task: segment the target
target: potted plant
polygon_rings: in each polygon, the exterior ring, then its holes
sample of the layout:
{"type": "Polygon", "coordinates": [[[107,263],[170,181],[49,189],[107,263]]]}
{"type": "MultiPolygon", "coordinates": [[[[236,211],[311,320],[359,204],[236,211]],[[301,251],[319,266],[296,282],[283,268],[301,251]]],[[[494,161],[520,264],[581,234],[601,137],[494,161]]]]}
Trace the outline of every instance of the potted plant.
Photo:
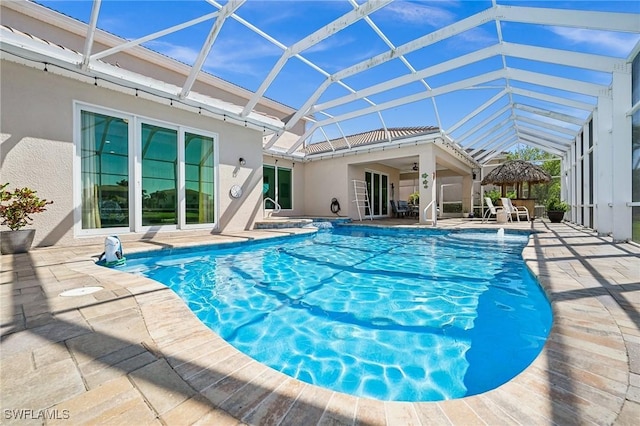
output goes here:
{"type": "Polygon", "coordinates": [[[552,223],[559,223],[563,220],[565,212],[569,210],[569,206],[566,202],[560,201],[560,199],[556,197],[552,197],[547,201],[546,208],[546,212],[549,219],[552,223]]]}
{"type": "Polygon", "coordinates": [[[465,207],[462,210],[462,214],[463,218],[469,218],[469,209],[465,207]]]}
{"type": "Polygon", "coordinates": [[[36,191],[29,188],[16,188],[13,192],[5,189],[10,184],[7,183],[0,186],[0,216],[1,224],[8,227],[11,231],[2,231],[0,234],[0,250],[3,254],[20,253],[26,252],[30,249],[35,233],[34,229],[23,230],[24,227],[32,222],[31,214],[38,213],[45,211],[48,204],[54,203],[45,199],[41,199],[36,195],[36,191]]]}

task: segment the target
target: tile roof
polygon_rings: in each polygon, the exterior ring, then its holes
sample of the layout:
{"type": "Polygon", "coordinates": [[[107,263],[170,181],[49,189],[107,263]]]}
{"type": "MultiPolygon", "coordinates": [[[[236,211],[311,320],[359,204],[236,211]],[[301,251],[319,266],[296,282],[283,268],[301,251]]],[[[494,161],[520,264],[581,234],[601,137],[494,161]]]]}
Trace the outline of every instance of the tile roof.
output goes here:
{"type": "Polygon", "coordinates": [[[434,126],[423,126],[419,127],[405,127],[387,128],[388,136],[383,128],[377,129],[327,141],[307,145],[304,149],[305,154],[313,154],[343,150],[363,146],[390,142],[416,136],[432,134],[439,132],[439,128],[434,126]]]}

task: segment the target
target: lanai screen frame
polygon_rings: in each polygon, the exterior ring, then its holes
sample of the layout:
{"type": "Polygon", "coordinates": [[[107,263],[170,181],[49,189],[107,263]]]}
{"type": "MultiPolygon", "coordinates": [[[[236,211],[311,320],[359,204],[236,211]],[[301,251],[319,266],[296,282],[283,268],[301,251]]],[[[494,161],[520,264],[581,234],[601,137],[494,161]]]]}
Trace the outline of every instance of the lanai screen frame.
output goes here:
{"type": "MultiPolygon", "coordinates": [[[[480,165],[520,144],[536,147],[559,156],[566,162],[565,178],[574,183],[564,187],[566,198],[577,205],[576,194],[572,192],[579,179],[571,165],[575,160],[576,142],[591,120],[595,121],[595,135],[600,145],[597,155],[614,148],[604,129],[630,141],[631,116],[640,109],[640,102],[631,103],[631,63],[640,50],[638,42],[627,57],[596,55],[575,50],[563,50],[550,46],[543,47],[510,42],[503,37],[503,22],[635,34],[640,34],[640,14],[555,8],[550,3],[542,7],[532,7],[494,0],[486,9],[399,45],[393,45],[393,35],[385,33],[375,22],[375,13],[395,3],[391,0],[375,0],[359,3],[354,0],[344,0],[351,6],[349,11],[293,43],[285,44],[241,16],[247,0],[231,0],[224,4],[211,0],[203,0],[213,7],[213,12],[133,40],[126,40],[105,50],[95,51],[94,40],[98,25],[102,1],[94,0],[86,34],[84,48],[77,58],[58,61],[58,65],[64,66],[120,84],[129,84],[191,105],[208,104],[192,89],[225,23],[233,19],[282,50],[282,54],[247,103],[228,115],[264,128],[267,137],[264,147],[265,152],[300,159],[300,149],[319,135],[329,141],[327,126],[336,126],[346,140],[339,123],[373,114],[378,116],[382,127],[387,129],[384,111],[426,99],[432,102],[436,120],[442,134],[469,153],[480,165]],[[118,52],[140,47],[145,43],[204,22],[209,22],[211,26],[183,84],[176,90],[172,87],[158,87],[146,80],[127,80],[126,76],[120,81],[105,71],[101,61],[118,52]],[[325,78],[313,94],[288,117],[281,122],[256,119],[255,108],[288,61],[295,58],[325,78]],[[310,49],[362,20],[389,46],[387,51],[332,73],[304,56],[310,49]],[[488,23],[496,26],[496,42],[484,48],[422,69],[415,69],[406,55],[488,23]],[[454,125],[442,126],[437,97],[451,93],[490,87],[498,88],[497,92],[478,107],[464,115],[454,125]],[[611,76],[609,84],[597,84],[566,76],[552,75],[511,66],[506,63],[511,58],[549,63],[611,76]],[[346,83],[348,79],[393,60],[402,61],[408,74],[355,90],[346,83]],[[490,58],[499,58],[503,67],[435,87],[430,84],[430,78],[490,58]],[[373,102],[370,97],[416,82],[423,86],[423,91],[380,103],[373,102]],[[304,134],[284,150],[276,145],[281,136],[301,121],[310,122],[304,134]],[[342,86],[349,94],[331,99],[321,98],[332,84],[342,86]],[[360,101],[366,105],[336,115],[331,110],[354,102],[360,101]],[[547,89],[579,95],[579,99],[551,94],[547,89]]],[[[630,149],[607,153],[613,162],[629,158],[630,149]]],[[[629,182],[621,198],[628,210],[632,207],[629,182]]],[[[606,162],[596,161],[599,175],[616,170],[604,170],[606,162]]],[[[598,185],[600,194],[611,188],[610,181],[598,185]]],[[[613,217],[602,217],[599,223],[616,223],[613,217]]],[[[603,229],[603,233],[612,233],[613,224],[603,229]]],[[[616,176],[613,181],[628,180],[623,176],[616,176]]]]}

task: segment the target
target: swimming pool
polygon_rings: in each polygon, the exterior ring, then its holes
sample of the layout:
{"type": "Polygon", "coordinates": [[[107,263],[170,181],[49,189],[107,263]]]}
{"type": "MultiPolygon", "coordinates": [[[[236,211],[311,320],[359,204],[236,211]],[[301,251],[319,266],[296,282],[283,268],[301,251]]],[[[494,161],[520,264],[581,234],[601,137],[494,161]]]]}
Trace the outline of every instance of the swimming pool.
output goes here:
{"type": "Polygon", "coordinates": [[[541,350],[551,327],[551,309],[545,295],[524,265],[521,255],[529,234],[508,234],[500,239],[495,232],[379,229],[373,227],[343,226],[330,231],[320,231],[316,235],[269,242],[155,253],[149,257],[130,259],[122,270],[142,274],[165,284],[175,291],[204,323],[235,347],[257,360],[295,378],[338,391],[383,400],[408,401],[434,401],[464,397],[492,389],[509,380],[529,365],[541,350]]]}

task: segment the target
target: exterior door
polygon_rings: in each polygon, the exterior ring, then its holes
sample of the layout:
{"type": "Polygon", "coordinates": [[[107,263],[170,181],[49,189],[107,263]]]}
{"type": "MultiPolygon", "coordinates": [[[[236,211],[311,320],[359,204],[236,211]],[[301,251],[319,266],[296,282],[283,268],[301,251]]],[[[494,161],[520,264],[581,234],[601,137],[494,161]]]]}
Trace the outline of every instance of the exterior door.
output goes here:
{"type": "Polygon", "coordinates": [[[370,214],[375,217],[384,217],[388,215],[388,181],[389,183],[388,175],[372,171],[365,171],[365,178],[369,200],[372,212],[367,208],[365,213],[368,217],[370,214]]]}

